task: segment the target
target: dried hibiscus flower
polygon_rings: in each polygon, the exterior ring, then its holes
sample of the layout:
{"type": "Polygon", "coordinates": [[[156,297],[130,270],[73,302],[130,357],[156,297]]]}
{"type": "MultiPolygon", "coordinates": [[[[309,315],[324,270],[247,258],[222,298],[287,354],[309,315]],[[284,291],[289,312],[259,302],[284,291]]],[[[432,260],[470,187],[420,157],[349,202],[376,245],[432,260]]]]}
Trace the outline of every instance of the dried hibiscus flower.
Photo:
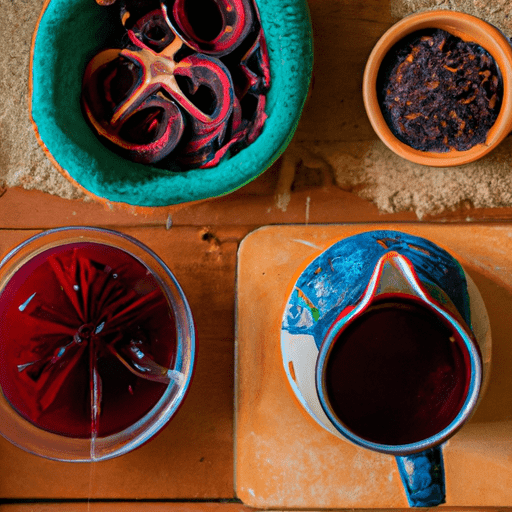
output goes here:
{"type": "Polygon", "coordinates": [[[256,5],[250,0],[169,0],[161,3],[150,0],[126,0],[120,7],[121,24],[126,31],[119,49],[106,49],[97,54],[87,65],[83,82],[82,104],[85,115],[93,129],[107,145],[127,158],[140,163],[152,164],[158,162],[161,168],[174,168],[173,161],[183,168],[215,166],[229,152],[234,153],[253,142],[261,133],[265,120],[265,98],[270,86],[269,57],[256,5]]]}
{"type": "Polygon", "coordinates": [[[495,61],[481,46],[461,39],[442,30],[436,30],[429,33],[417,33],[402,42],[389,53],[379,79],[381,86],[381,106],[384,116],[395,136],[408,145],[421,151],[444,152],[452,150],[464,151],[486,140],[487,133],[498,117],[502,96],[502,82],[500,73],[495,61]]]}

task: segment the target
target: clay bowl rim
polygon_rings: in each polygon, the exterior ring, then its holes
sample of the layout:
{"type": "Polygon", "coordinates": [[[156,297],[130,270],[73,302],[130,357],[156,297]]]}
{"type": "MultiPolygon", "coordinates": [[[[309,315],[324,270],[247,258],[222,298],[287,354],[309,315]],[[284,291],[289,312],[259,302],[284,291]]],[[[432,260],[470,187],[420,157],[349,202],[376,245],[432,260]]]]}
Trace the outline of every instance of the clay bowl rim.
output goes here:
{"type": "Polygon", "coordinates": [[[484,20],[471,15],[454,11],[438,10],[412,14],[402,19],[387,30],[374,47],[368,59],[363,75],[363,99],[367,115],[376,133],[386,146],[400,156],[412,162],[429,166],[444,167],[461,165],[475,161],[491,151],[512,131],[512,46],[498,29],[484,20]],[[419,151],[398,140],[391,130],[383,117],[377,95],[377,76],[383,59],[392,47],[402,39],[414,32],[431,28],[442,29],[466,41],[479,44],[494,58],[502,75],[503,87],[503,100],[497,120],[488,132],[486,141],[464,151],[453,150],[445,153],[419,151]]]}

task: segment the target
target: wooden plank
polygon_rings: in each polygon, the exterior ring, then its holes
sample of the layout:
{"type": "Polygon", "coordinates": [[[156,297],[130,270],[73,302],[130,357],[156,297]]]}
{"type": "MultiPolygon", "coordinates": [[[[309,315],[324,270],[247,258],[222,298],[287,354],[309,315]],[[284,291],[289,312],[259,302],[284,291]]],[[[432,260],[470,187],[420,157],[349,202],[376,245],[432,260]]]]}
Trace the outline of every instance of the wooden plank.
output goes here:
{"type": "Polygon", "coordinates": [[[317,141],[356,141],[375,140],[376,136],[365,113],[361,92],[363,71],[369,54],[379,38],[393,23],[388,2],[369,2],[346,0],[317,0],[309,2],[314,36],[315,61],[313,73],[314,79],[310,96],[303,112],[296,136],[298,140],[317,141]]]}
{"type": "Polygon", "coordinates": [[[186,503],[181,502],[177,503],[169,502],[165,503],[153,502],[141,502],[137,503],[120,501],[122,502],[91,502],[41,503],[9,504],[0,505],[0,512],[137,512],[141,511],[148,512],[249,512],[251,509],[243,505],[235,503],[205,503],[207,502],[196,503],[192,502],[186,503]]]}
{"type": "MultiPolygon", "coordinates": [[[[0,199],[0,230],[48,229],[59,226],[87,225],[109,227],[113,229],[141,226],[245,226],[250,229],[261,225],[303,223],[315,224],[353,222],[389,222],[418,221],[414,212],[383,214],[371,203],[330,183],[326,177],[315,186],[308,184],[307,178],[297,175],[295,187],[284,206],[279,204],[276,169],[269,171],[237,192],[224,197],[196,203],[164,208],[131,210],[115,205],[110,209],[96,202],[71,201],[36,191],[28,191],[18,188],[8,189],[0,199]],[[306,183],[301,186],[301,179],[306,183]]],[[[462,207],[456,210],[444,212],[434,216],[426,216],[423,221],[446,222],[472,222],[506,220],[512,220],[512,208],[494,208],[476,209],[462,207]]]]}
{"type": "MultiPolygon", "coordinates": [[[[337,222],[377,221],[381,219],[416,220],[415,215],[411,211],[393,215],[384,215],[372,204],[352,194],[332,185],[303,188],[292,193],[285,210],[277,206],[276,193],[274,189],[268,190],[266,183],[259,189],[259,182],[250,185],[228,196],[198,203],[155,209],[140,208],[131,211],[114,204],[111,210],[96,202],[71,201],[35,191],[26,191],[22,189],[9,189],[0,199],[0,229],[46,229],[57,226],[92,225],[115,228],[139,226],[165,226],[168,222],[174,225],[193,225],[197,226],[220,225],[245,225],[254,226],[268,224],[307,222],[314,223],[337,222]]],[[[262,176],[261,181],[268,179],[262,176]]]]}

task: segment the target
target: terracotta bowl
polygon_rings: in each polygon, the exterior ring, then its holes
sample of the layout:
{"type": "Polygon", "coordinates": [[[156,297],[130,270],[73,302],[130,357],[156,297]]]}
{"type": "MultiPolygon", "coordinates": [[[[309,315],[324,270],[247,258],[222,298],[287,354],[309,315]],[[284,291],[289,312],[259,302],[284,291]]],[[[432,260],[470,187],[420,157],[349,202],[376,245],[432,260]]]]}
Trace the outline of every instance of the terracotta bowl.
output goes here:
{"type": "Polygon", "coordinates": [[[495,148],[512,131],[512,48],[504,35],[492,25],[476,17],[458,12],[442,10],[443,11],[429,11],[411,15],[403,19],[391,27],[379,40],[370,55],[365,69],[363,81],[363,98],[367,114],[375,131],[382,141],[393,151],[400,156],[415,163],[431,166],[443,167],[461,165],[477,160],[495,148]],[[383,60],[393,46],[405,37],[413,33],[425,29],[441,29],[468,42],[472,42],[482,46],[495,60],[501,73],[503,85],[503,96],[501,108],[497,120],[488,132],[486,141],[476,145],[465,151],[454,150],[444,153],[431,152],[417,150],[398,140],[389,127],[382,113],[377,91],[377,78],[383,60]]]}
{"type": "Polygon", "coordinates": [[[30,71],[30,113],[38,139],[50,159],[63,175],[97,199],[137,206],[156,207],[201,200],[224,195],[239,188],[264,172],[283,152],[295,131],[309,87],[313,60],[311,24],[306,0],[256,0],[265,34],[270,58],[271,88],[268,94],[265,110],[268,117],[261,135],[251,145],[212,168],[171,171],[128,161],[106,148],[88,126],[81,111],[80,102],[82,80],[86,64],[101,49],[111,47],[114,29],[119,23],[119,8],[117,4],[106,7],[97,5],[94,0],[46,0],[33,37],[30,71]]]}

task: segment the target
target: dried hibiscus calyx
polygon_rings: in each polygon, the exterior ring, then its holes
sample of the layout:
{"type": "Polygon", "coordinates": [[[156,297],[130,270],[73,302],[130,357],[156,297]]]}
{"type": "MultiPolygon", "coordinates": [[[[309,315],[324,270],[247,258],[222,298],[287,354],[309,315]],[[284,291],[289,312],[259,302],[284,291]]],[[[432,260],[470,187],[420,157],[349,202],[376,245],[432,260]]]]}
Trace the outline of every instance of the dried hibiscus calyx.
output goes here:
{"type": "Polygon", "coordinates": [[[485,142],[488,132],[498,117],[502,98],[502,79],[495,61],[481,46],[461,39],[442,30],[415,33],[390,51],[381,69],[379,80],[381,107],[386,121],[397,138],[415,149],[434,152],[465,151],[478,144],[485,142]]]}
{"type": "Polygon", "coordinates": [[[269,59],[256,6],[251,0],[169,0],[159,3],[152,0],[125,0],[120,7],[121,24],[126,31],[122,48],[101,50],[88,64],[83,79],[82,105],[86,117],[93,129],[107,145],[127,158],[142,163],[159,165],[164,168],[176,167],[170,162],[176,162],[183,168],[215,166],[229,152],[236,152],[254,141],[262,131],[265,120],[265,97],[270,85],[269,59]]]}

